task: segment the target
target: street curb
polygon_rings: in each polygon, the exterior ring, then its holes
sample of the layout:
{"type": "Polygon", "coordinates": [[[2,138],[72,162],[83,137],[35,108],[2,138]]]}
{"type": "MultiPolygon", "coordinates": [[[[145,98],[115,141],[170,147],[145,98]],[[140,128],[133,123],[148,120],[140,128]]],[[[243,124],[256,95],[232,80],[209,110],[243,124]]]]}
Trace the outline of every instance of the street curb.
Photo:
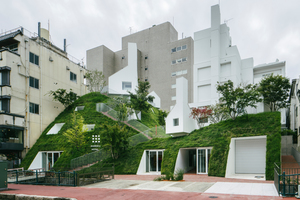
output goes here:
{"type": "Polygon", "coordinates": [[[74,198],[57,197],[45,196],[32,195],[20,194],[12,194],[4,193],[0,193],[0,200],[78,200],[74,198]]]}

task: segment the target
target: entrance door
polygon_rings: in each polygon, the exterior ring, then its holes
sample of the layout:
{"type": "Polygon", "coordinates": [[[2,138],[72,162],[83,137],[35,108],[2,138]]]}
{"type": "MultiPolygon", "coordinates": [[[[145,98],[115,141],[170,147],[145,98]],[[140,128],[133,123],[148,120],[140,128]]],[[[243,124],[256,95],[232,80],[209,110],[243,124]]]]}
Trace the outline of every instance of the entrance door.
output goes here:
{"type": "Polygon", "coordinates": [[[197,174],[207,174],[208,172],[209,161],[210,159],[211,149],[197,149],[197,174]]]}
{"type": "Polygon", "coordinates": [[[150,165],[150,172],[156,172],[157,170],[157,151],[150,151],[150,163],[149,161],[150,165]]]}
{"type": "Polygon", "coordinates": [[[146,172],[160,172],[161,170],[161,166],[163,155],[163,151],[159,150],[149,150],[151,151],[146,151],[146,172]]]}

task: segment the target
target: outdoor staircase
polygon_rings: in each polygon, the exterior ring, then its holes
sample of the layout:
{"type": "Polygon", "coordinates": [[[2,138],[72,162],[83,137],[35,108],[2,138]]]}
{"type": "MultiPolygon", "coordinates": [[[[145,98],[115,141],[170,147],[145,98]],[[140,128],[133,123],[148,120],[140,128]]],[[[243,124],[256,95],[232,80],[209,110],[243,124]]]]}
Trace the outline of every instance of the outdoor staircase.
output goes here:
{"type": "MultiPolygon", "coordinates": [[[[141,133],[149,139],[151,140],[152,138],[143,132],[139,130],[135,127],[131,125],[128,123],[126,122],[128,121],[123,121],[123,123],[132,128],[140,133],[141,133]]],[[[108,114],[108,112],[101,112],[101,113],[110,118],[114,120],[114,121],[118,121],[118,120],[108,114]]]]}

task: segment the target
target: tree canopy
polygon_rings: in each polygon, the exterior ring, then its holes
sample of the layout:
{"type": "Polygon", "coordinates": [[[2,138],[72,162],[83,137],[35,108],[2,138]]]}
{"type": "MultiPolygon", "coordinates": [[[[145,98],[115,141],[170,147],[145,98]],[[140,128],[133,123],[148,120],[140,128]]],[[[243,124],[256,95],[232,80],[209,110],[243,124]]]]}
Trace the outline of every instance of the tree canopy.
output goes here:
{"type": "Polygon", "coordinates": [[[241,84],[236,87],[234,87],[233,81],[229,80],[223,84],[218,83],[217,87],[217,91],[222,95],[219,99],[220,101],[220,105],[227,108],[227,111],[232,119],[234,120],[237,116],[248,113],[246,111],[246,107],[250,106],[256,108],[256,103],[261,101],[259,92],[256,89],[256,85],[249,84],[244,86],[241,84]]]}
{"type": "Polygon", "coordinates": [[[149,95],[150,84],[148,81],[142,82],[143,81],[138,81],[138,85],[136,90],[135,88],[136,94],[129,92],[130,97],[130,101],[129,105],[133,110],[134,108],[135,112],[135,113],[137,117],[137,111],[148,111],[151,107],[151,105],[147,102],[153,102],[154,96],[149,95]]]}
{"type": "Polygon", "coordinates": [[[89,70],[85,75],[86,78],[88,82],[90,92],[99,92],[101,93],[103,89],[106,85],[105,76],[104,76],[102,71],[94,70],[89,70]]]}
{"type": "Polygon", "coordinates": [[[78,95],[72,91],[72,88],[68,93],[66,89],[58,89],[55,91],[50,90],[49,95],[50,96],[52,96],[53,100],[58,101],[63,104],[65,108],[67,107],[75,101],[80,96],[76,96],[78,95]]]}
{"type": "Polygon", "coordinates": [[[100,137],[101,137],[100,144],[103,149],[109,152],[110,152],[111,156],[113,159],[117,159],[120,153],[128,148],[129,144],[128,139],[128,131],[125,126],[120,126],[119,124],[111,125],[106,123],[102,125],[102,130],[100,137]]]}
{"type": "Polygon", "coordinates": [[[283,75],[277,75],[275,76],[272,74],[269,76],[264,77],[259,84],[258,90],[263,97],[263,102],[268,105],[271,111],[278,111],[279,109],[287,107],[288,99],[289,95],[289,91],[291,87],[290,83],[288,78],[281,76],[283,75]]]}

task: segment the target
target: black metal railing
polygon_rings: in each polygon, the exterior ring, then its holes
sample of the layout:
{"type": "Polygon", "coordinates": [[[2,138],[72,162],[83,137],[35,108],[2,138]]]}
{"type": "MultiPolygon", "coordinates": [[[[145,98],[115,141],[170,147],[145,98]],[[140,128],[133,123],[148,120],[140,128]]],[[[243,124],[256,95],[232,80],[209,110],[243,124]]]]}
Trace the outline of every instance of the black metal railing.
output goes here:
{"type": "Polygon", "coordinates": [[[26,170],[22,171],[14,171],[9,173],[8,176],[8,182],[10,183],[23,184],[42,185],[46,185],[67,186],[76,186],[76,177],[77,175],[75,171],[74,172],[62,171],[54,172],[56,171],[40,171],[36,170],[36,171],[29,170],[26,170]]]}
{"type": "Polygon", "coordinates": [[[282,195],[283,197],[288,196],[294,196],[298,194],[298,185],[300,182],[300,169],[298,168],[282,168],[282,163],[274,163],[274,184],[277,191],[279,195],[282,195]]]}

